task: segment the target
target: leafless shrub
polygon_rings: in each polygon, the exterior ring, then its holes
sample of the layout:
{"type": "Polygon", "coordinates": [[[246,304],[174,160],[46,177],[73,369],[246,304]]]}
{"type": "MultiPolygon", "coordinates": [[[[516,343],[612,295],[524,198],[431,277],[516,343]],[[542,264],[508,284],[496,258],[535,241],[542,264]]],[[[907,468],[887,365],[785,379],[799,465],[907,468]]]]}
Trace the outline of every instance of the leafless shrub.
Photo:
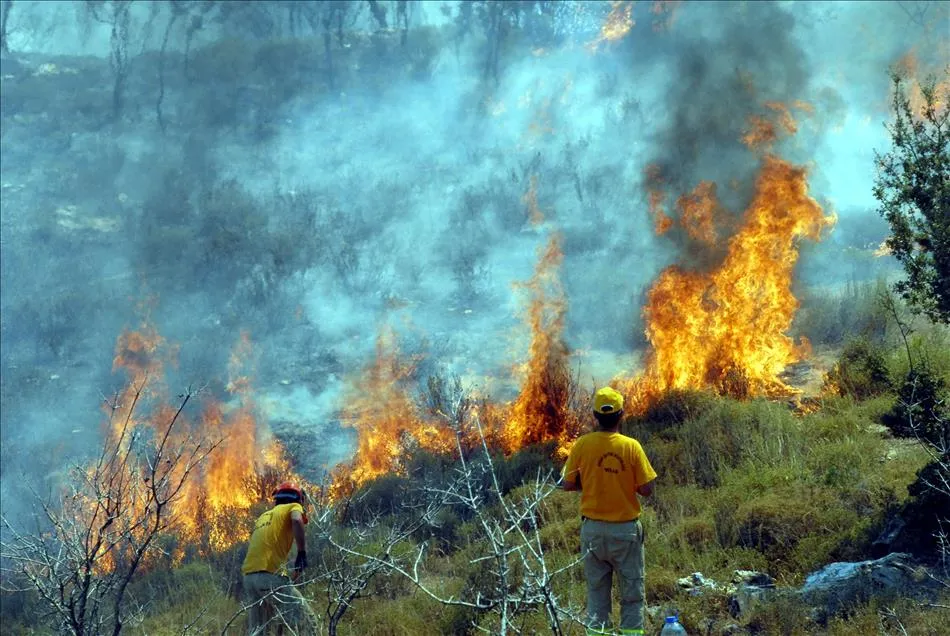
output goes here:
{"type": "Polygon", "coordinates": [[[142,398],[146,380],[122,395],[126,403],[116,397],[108,405],[111,413],[108,436],[97,458],[88,466],[75,466],[62,486],[61,495],[56,499],[37,496],[29,529],[3,516],[2,523],[5,536],[0,545],[3,562],[3,591],[34,591],[49,609],[60,631],[76,635],[117,633],[142,610],[133,603],[127,588],[138,570],[160,554],[159,539],[176,522],[171,508],[200,463],[216,448],[218,442],[200,439],[183,430],[181,414],[195,392],[188,390],[167,423],[148,436],[135,426],[135,410],[142,398]]]}
{"type": "MultiPolygon", "coordinates": [[[[553,585],[558,576],[574,567],[581,558],[556,568],[549,564],[540,533],[542,503],[557,488],[554,475],[539,472],[534,481],[520,489],[520,494],[506,497],[499,482],[494,461],[477,416],[464,407],[465,399],[450,387],[438,387],[438,398],[429,405],[446,417],[459,433],[457,446],[458,460],[453,476],[444,484],[435,483],[423,484],[413,501],[404,504],[415,508],[402,517],[416,520],[369,542],[377,549],[366,550],[367,538],[359,534],[337,534],[326,527],[321,533],[322,540],[338,554],[335,558],[357,562],[362,578],[353,576],[348,588],[337,584],[337,594],[329,599],[328,607],[342,608],[349,602],[347,595],[365,589],[365,578],[385,572],[406,580],[436,602],[469,611],[474,629],[491,634],[518,634],[527,629],[519,618],[542,611],[552,634],[564,634],[566,622],[582,623],[579,612],[565,605],[553,585]],[[446,508],[464,511],[475,527],[478,538],[471,543],[483,549],[470,558],[471,573],[477,572],[478,584],[468,586],[460,595],[448,594],[431,586],[423,572],[429,541],[414,546],[406,540],[419,528],[436,529],[446,508]],[[481,455],[464,452],[461,433],[465,426],[474,426],[481,438],[481,455]],[[445,398],[454,395],[454,404],[446,404],[445,398]]],[[[326,576],[335,571],[326,567],[326,576]]]]}

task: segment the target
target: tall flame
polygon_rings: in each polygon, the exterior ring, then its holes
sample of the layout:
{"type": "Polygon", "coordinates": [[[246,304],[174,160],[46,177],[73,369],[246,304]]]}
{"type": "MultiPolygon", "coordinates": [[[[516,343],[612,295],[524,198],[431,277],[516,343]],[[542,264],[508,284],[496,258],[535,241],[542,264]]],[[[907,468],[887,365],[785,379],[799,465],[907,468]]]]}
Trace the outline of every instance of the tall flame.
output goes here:
{"type": "Polygon", "coordinates": [[[650,348],[645,373],[625,386],[634,404],[642,408],[666,390],[710,387],[733,395],[789,393],[790,389],[778,378],[785,366],[800,359],[802,352],[787,334],[798,303],[791,291],[792,274],[798,258],[798,240],[802,238],[819,239],[822,230],[833,223],[833,218],[825,216],[820,205],[808,194],[806,171],[770,154],[763,159],[752,200],[745,213],[741,228],[729,241],[727,254],[719,267],[710,272],[688,272],[674,266],[663,271],[648,293],[647,303],[643,311],[650,348]]]}
{"type": "Polygon", "coordinates": [[[292,472],[281,446],[269,433],[268,427],[258,422],[249,367],[253,349],[249,334],[243,331],[230,356],[227,389],[235,404],[223,404],[213,400],[206,403],[201,422],[201,430],[221,443],[208,459],[202,471],[190,484],[189,492],[176,502],[175,510],[182,519],[182,534],[190,541],[207,540],[207,548],[220,551],[246,538],[246,515],[254,505],[270,494],[268,487],[286,479],[301,481],[292,472]]]}
{"type": "Polygon", "coordinates": [[[542,252],[532,278],[518,286],[528,291],[530,299],[526,315],[532,338],[527,362],[519,368],[524,378],[520,393],[507,414],[500,441],[505,452],[514,452],[528,445],[557,440],[559,449],[564,450],[579,432],[579,424],[573,416],[569,407],[571,381],[568,349],[563,339],[564,320],[566,311],[566,299],[557,273],[563,258],[559,236],[553,236],[542,252]]]}

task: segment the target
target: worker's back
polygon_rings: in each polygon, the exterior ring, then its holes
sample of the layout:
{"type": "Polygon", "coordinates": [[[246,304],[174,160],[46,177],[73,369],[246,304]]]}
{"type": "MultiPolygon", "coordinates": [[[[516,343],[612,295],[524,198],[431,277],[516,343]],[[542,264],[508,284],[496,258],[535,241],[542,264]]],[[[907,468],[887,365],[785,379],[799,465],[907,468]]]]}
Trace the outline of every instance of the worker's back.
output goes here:
{"type": "Polygon", "coordinates": [[[303,507],[298,503],[277,504],[276,506],[260,515],[256,521],[254,530],[249,541],[248,548],[242,568],[242,574],[248,574],[256,572],[267,572],[276,573],[284,564],[293,542],[293,533],[291,529],[291,514],[294,510],[303,513],[303,507]]]}
{"type": "Polygon", "coordinates": [[[654,476],[639,441],[617,432],[596,431],[582,436],[576,441],[565,469],[565,476],[576,470],[581,487],[581,514],[587,518],[605,521],[629,521],[640,517],[640,505],[636,493],[638,486],[651,480],[654,476]]]}

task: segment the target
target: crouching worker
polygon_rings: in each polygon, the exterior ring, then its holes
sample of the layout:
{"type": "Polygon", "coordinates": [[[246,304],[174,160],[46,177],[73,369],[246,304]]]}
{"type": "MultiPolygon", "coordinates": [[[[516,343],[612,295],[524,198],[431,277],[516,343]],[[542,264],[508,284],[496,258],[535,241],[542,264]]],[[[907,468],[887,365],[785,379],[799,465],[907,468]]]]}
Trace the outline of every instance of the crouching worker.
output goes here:
{"type": "Polygon", "coordinates": [[[569,491],[581,490],[581,546],[587,588],[588,634],[610,633],[611,589],[614,572],[619,579],[621,614],[621,634],[644,635],[644,570],[643,529],[639,518],[641,509],[638,496],[648,497],[652,495],[656,474],[639,442],[618,432],[623,414],[623,396],[608,386],[595,392],[593,409],[598,429],[577,439],[573,445],[564,469],[562,487],[569,491]]]}
{"type": "Polygon", "coordinates": [[[284,625],[290,628],[290,633],[301,634],[315,633],[316,627],[311,610],[295,585],[307,566],[305,525],[308,521],[304,507],[306,500],[304,491],[293,483],[284,482],[273,492],[275,506],[257,518],[242,567],[243,584],[248,606],[248,633],[252,636],[266,635],[269,624],[279,625],[278,633],[282,633],[284,625]],[[285,565],[293,542],[297,550],[291,577],[285,575],[285,565]],[[305,626],[300,625],[302,617],[305,626]]]}

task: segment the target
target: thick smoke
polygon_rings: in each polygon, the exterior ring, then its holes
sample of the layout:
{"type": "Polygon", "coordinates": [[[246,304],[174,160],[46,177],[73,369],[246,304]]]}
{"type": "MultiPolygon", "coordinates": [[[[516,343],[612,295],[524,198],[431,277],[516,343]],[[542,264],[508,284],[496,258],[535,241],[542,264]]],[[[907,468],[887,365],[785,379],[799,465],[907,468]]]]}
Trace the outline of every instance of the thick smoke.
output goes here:
{"type": "Polygon", "coordinates": [[[804,58],[802,45],[795,37],[795,16],[777,4],[764,2],[727,6],[702,3],[691,10],[684,11],[674,30],[651,41],[667,65],[670,80],[662,101],[669,114],[652,132],[653,154],[650,161],[656,165],[673,199],[688,193],[702,180],[712,181],[720,185],[720,196],[729,209],[740,211],[748,199],[749,189],[756,173],[757,156],[741,141],[753,116],[767,115],[766,103],[775,102],[789,105],[809,95],[809,74],[804,58]]]}

